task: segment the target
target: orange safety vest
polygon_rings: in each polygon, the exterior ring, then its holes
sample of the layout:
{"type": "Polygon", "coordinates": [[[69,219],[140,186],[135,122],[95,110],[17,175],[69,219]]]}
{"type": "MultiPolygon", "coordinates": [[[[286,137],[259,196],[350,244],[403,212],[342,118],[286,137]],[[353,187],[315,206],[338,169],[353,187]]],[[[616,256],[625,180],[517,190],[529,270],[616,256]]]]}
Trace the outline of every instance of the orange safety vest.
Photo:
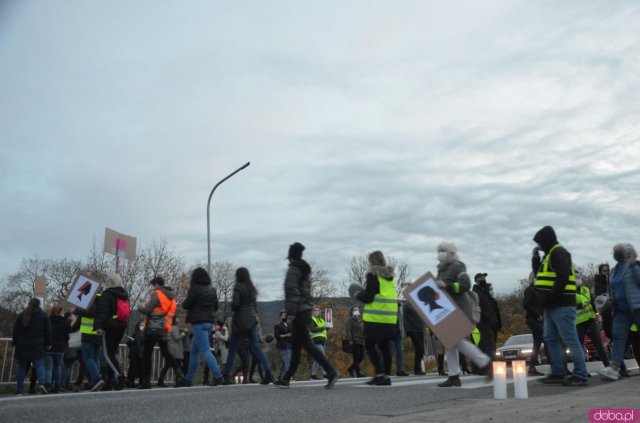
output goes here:
{"type": "MultiPolygon", "coordinates": [[[[160,303],[160,305],[153,309],[152,313],[156,313],[156,315],[163,315],[164,325],[168,333],[171,332],[171,326],[175,313],[177,306],[177,302],[175,299],[171,299],[167,296],[166,296],[160,289],[153,290],[156,294],[160,303]]],[[[145,326],[147,322],[145,319],[145,326]]]]}

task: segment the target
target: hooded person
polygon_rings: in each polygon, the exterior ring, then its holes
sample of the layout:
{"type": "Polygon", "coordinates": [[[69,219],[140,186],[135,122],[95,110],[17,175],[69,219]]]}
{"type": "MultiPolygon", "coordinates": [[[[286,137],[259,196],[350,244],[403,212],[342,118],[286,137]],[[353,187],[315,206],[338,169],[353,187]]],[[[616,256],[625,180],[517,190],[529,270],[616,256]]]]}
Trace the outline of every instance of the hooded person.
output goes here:
{"type": "Polygon", "coordinates": [[[366,276],[365,289],[356,295],[356,299],[364,304],[362,317],[365,348],[375,369],[375,376],[367,384],[375,386],[391,386],[391,379],[387,376],[391,374],[391,359],[390,342],[397,336],[398,326],[398,298],[395,288],[396,284],[393,267],[388,265],[382,251],[374,251],[368,255],[369,270],[366,276]]]}
{"type": "Polygon", "coordinates": [[[302,348],[315,360],[321,365],[327,375],[328,381],[324,388],[330,389],[334,386],[339,376],[337,372],[327,359],[315,346],[310,337],[309,330],[312,324],[312,318],[311,273],[311,267],[302,257],[305,246],[297,241],[289,247],[288,255],[289,265],[284,283],[285,299],[285,307],[288,322],[292,327],[291,345],[292,349],[290,366],[282,378],[274,382],[274,385],[280,388],[289,388],[290,380],[297,370],[301,356],[302,348]]]}
{"type": "Polygon", "coordinates": [[[111,390],[109,389],[121,390],[125,385],[126,380],[120,369],[117,357],[120,342],[127,328],[128,321],[119,319],[117,315],[119,301],[125,301],[128,307],[129,296],[124,287],[123,281],[120,275],[116,273],[111,273],[106,278],[104,284],[104,291],[97,301],[97,305],[94,320],[94,326],[98,335],[103,337],[102,344],[105,356],[114,368],[108,365],[105,377],[104,377],[106,384],[103,390],[111,390]]]}
{"type": "Polygon", "coordinates": [[[138,389],[151,389],[150,381],[152,361],[152,356],[155,345],[158,344],[162,355],[173,369],[176,375],[176,387],[186,386],[187,384],[181,369],[177,361],[170,353],[168,347],[168,337],[171,331],[172,322],[175,315],[176,305],[175,292],[170,288],[165,286],[165,280],[160,276],[156,276],[149,282],[152,288],[149,301],[144,305],[137,308],[139,312],[147,315],[147,319],[145,323],[144,342],[141,381],[138,389]],[[160,320],[164,329],[160,335],[150,332],[150,328],[152,327],[151,320],[160,320]]]}
{"type": "Polygon", "coordinates": [[[545,226],[537,232],[533,238],[537,245],[533,250],[532,269],[536,276],[534,287],[538,302],[544,311],[544,321],[543,328],[545,349],[551,362],[551,373],[540,381],[547,384],[561,384],[567,386],[587,386],[588,384],[584,352],[579,341],[576,326],[576,292],[575,275],[570,253],[559,244],[554,229],[550,226],[545,226]],[[569,348],[573,358],[574,367],[573,374],[565,379],[565,357],[563,343],[569,348]],[[544,257],[540,259],[539,251],[544,251],[544,257]]]}

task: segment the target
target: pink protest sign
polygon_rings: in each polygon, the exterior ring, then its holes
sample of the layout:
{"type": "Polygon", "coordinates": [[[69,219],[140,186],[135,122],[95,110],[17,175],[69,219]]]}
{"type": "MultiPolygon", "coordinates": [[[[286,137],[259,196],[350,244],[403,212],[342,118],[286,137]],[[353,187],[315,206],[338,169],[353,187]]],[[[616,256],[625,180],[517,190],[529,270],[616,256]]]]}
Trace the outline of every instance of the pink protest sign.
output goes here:
{"type": "Polygon", "coordinates": [[[109,228],[105,228],[105,233],[104,252],[111,254],[119,258],[125,258],[128,260],[135,260],[136,256],[136,238],[131,236],[119,233],[109,228]]]}

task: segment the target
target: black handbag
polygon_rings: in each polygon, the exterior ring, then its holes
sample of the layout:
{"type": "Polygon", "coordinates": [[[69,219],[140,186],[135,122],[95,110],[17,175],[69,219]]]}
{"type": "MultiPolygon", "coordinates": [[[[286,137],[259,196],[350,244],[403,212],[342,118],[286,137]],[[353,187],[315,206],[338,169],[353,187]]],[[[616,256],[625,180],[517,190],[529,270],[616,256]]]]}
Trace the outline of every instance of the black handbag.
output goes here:
{"type": "Polygon", "coordinates": [[[353,353],[353,344],[348,341],[347,339],[342,339],[342,351],[346,353],[353,353]]]}

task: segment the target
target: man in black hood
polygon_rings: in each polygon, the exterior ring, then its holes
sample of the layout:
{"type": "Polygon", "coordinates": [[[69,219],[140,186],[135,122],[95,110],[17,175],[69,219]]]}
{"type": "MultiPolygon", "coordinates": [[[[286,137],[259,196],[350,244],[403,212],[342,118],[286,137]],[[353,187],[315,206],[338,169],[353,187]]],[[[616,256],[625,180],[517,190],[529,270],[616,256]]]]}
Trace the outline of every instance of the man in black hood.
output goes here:
{"type": "Polygon", "coordinates": [[[584,352],[579,342],[576,327],[576,295],[575,274],[569,252],[558,243],[555,232],[551,226],[545,226],[536,233],[533,240],[539,245],[533,249],[532,267],[536,277],[534,285],[536,296],[544,311],[544,336],[545,348],[551,362],[551,374],[541,380],[544,384],[561,384],[567,386],[588,386],[584,352]],[[563,343],[571,350],[574,366],[573,375],[564,379],[565,361],[563,343]],[[545,253],[541,261],[539,254],[540,250],[545,253]]]}

